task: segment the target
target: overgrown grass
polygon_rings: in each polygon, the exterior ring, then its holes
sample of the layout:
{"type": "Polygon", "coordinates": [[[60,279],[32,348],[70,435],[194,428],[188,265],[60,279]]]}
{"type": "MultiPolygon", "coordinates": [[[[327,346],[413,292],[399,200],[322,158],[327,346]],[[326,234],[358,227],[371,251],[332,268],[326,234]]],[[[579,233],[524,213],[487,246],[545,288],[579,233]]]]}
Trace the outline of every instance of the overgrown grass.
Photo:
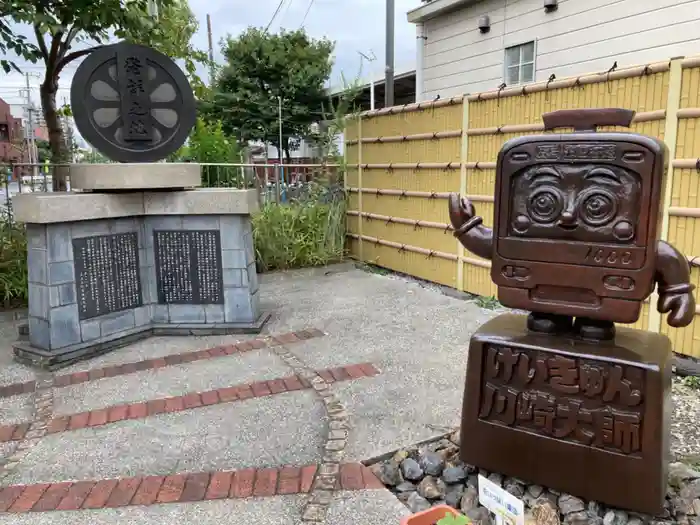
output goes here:
{"type": "Polygon", "coordinates": [[[7,213],[0,211],[0,308],[8,308],[22,306],[26,306],[28,298],[27,245],[26,232],[24,226],[10,221],[7,213]]]}
{"type": "Polygon", "coordinates": [[[317,266],[333,263],[343,259],[345,247],[345,216],[346,206],[344,198],[327,190],[316,189],[303,199],[286,204],[267,204],[253,218],[253,229],[257,263],[260,271],[267,271],[317,266]]]}

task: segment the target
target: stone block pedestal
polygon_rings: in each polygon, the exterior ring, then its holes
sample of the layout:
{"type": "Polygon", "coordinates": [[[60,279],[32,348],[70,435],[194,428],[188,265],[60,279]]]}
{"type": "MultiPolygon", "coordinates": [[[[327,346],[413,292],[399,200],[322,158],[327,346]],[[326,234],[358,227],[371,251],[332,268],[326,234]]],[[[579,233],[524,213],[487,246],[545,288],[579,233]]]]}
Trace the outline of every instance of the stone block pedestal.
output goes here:
{"type": "Polygon", "coordinates": [[[615,341],[589,342],[570,336],[550,336],[528,332],[525,315],[503,314],[482,325],[471,337],[462,414],[460,458],[468,464],[613,506],[653,515],[661,513],[666,492],[671,408],[671,344],[666,335],[619,327],[615,341]]]}
{"type": "Polygon", "coordinates": [[[15,197],[13,203],[17,219],[27,225],[29,278],[29,340],[16,343],[13,349],[17,358],[42,367],[57,368],[154,334],[173,335],[243,333],[258,333],[269,316],[261,312],[250,216],[258,207],[255,190],[196,189],[187,191],[108,193],[26,194],[15,197]]]}

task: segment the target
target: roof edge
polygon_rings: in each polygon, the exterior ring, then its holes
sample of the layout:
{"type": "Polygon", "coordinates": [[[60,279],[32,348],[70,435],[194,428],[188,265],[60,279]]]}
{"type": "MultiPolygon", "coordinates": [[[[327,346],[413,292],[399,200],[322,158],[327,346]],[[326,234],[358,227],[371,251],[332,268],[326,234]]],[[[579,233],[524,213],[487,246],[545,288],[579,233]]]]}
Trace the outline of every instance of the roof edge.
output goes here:
{"type": "Polygon", "coordinates": [[[412,10],[407,13],[408,22],[413,23],[421,23],[432,18],[439,16],[456,9],[469,6],[480,1],[481,0],[432,0],[419,7],[412,10]]]}

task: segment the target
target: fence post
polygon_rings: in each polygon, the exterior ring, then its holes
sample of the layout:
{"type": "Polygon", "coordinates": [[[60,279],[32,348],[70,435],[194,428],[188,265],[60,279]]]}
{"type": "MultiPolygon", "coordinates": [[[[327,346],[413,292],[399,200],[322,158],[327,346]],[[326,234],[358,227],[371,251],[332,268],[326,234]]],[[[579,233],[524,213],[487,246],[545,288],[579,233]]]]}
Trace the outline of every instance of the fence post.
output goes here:
{"type": "MultiPolygon", "coordinates": [[[[460,183],[459,190],[461,197],[467,193],[467,170],[466,165],[468,157],[468,137],[467,132],[469,125],[469,103],[468,96],[464,95],[462,101],[461,147],[460,152],[460,183]]],[[[464,291],[464,247],[458,239],[457,242],[457,262],[456,277],[457,281],[456,286],[457,290],[464,291]]]]}
{"type": "Polygon", "coordinates": [[[364,221],[363,212],[363,180],[362,151],[363,147],[362,138],[362,115],[360,112],[358,115],[357,135],[358,145],[358,206],[359,218],[358,225],[359,245],[358,250],[360,262],[364,262],[363,249],[363,219],[364,221]]]}
{"type": "MultiPolygon", "coordinates": [[[[667,240],[668,236],[670,219],[668,210],[671,205],[674,177],[673,161],[675,157],[678,131],[678,118],[677,114],[680,106],[683,70],[681,65],[682,57],[671,59],[669,74],[669,83],[666,110],[664,139],[669,151],[668,165],[665,177],[663,200],[661,204],[662,219],[661,224],[660,239],[667,240]]],[[[649,313],[647,331],[659,333],[661,325],[661,315],[657,309],[658,294],[655,288],[649,300],[649,313]]]]}

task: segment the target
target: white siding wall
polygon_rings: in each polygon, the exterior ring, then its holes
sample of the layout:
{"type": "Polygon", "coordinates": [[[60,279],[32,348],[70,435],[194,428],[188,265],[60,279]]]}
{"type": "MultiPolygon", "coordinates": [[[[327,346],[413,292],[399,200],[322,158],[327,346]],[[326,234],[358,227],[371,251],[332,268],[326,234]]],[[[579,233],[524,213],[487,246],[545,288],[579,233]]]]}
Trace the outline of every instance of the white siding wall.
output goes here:
{"type": "Polygon", "coordinates": [[[673,57],[700,54],[700,0],[560,0],[557,12],[545,13],[542,0],[486,0],[467,8],[426,21],[425,28],[427,39],[424,52],[424,101],[439,95],[443,98],[494,89],[504,81],[504,48],[530,41],[536,41],[536,81],[546,81],[553,72],[559,78],[608,70],[615,61],[622,67],[664,60],[673,57]],[[482,35],[478,29],[478,18],[487,13],[491,20],[491,32],[482,35]]]}

